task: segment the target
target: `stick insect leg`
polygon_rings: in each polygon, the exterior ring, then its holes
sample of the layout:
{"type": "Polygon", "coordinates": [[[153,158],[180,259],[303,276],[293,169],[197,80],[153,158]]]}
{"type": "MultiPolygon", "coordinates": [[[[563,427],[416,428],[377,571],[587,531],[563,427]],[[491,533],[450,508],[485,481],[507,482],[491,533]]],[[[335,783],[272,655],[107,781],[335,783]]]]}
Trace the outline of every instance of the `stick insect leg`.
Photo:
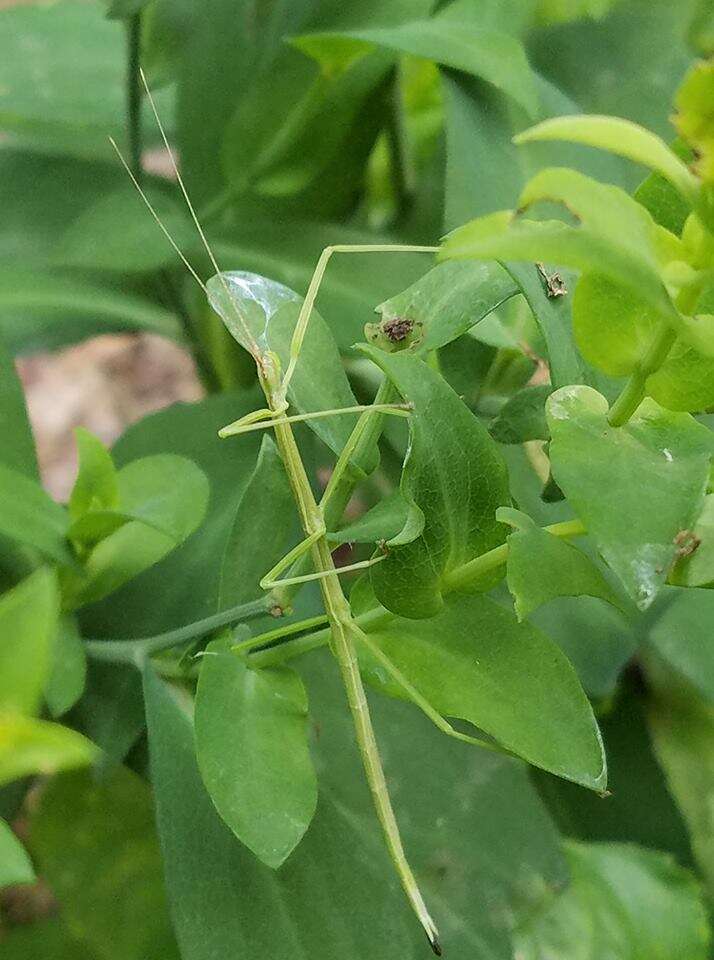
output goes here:
{"type": "Polygon", "coordinates": [[[501,754],[512,755],[496,745],[456,730],[420,693],[394,663],[369,636],[361,628],[356,628],[355,632],[360,642],[379,663],[413,703],[434,723],[437,728],[447,735],[467,743],[501,754]]]}
{"type": "Polygon", "coordinates": [[[324,248],[318,260],[299,314],[291,342],[289,363],[282,381],[281,388],[284,396],[294,372],[298,360],[312,310],[329,261],[334,253],[381,253],[416,252],[433,253],[438,251],[438,247],[414,245],[386,244],[367,244],[363,245],[335,245],[324,248]]]}
{"type": "Polygon", "coordinates": [[[309,552],[315,543],[325,536],[326,529],[323,523],[320,529],[311,534],[298,544],[282,558],[260,581],[260,587],[266,590],[323,579],[329,576],[365,569],[384,559],[384,555],[379,555],[368,560],[326,571],[320,571],[308,574],[282,579],[276,579],[279,573],[293,565],[296,561],[309,552]]]}

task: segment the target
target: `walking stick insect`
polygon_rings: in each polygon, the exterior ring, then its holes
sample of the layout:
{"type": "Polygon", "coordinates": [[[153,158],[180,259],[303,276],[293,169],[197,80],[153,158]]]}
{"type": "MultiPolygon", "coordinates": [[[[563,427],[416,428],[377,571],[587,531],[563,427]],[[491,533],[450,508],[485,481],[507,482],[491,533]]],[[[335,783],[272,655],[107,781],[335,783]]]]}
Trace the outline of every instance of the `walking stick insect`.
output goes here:
{"type": "MultiPolygon", "coordinates": [[[[261,346],[231,292],[230,281],[243,275],[222,272],[207,240],[176,163],[143,71],[140,75],[179,186],[215,274],[205,285],[163,224],[114,141],[110,141],[143,200],[164,235],[237,340],[252,355],[267,405],[219,431],[223,438],[260,428],[273,428],[306,537],[264,576],[260,586],[270,590],[318,579],[331,636],[330,647],[338,663],[354,725],[356,739],[375,808],[391,858],[403,888],[435,954],[442,955],[437,928],[428,911],[404,851],[396,818],[392,807],[356,655],[357,644],[374,647],[354,620],[339,581],[339,573],[364,568],[382,560],[383,556],[336,569],[326,537],[328,526],[325,520],[339,479],[343,474],[371,416],[381,414],[409,417],[409,405],[389,402],[302,414],[289,415],[288,389],[297,366],[313,307],[330,258],[337,253],[437,252],[437,247],[406,245],[337,245],[323,250],[312,277],[292,335],[287,368],[283,374],[277,354],[261,346]],[[331,481],[320,503],[316,502],[291,428],[294,421],[358,413],[361,417],[337,460],[331,481]],[[279,574],[310,553],[314,572],[277,580],[279,574]]],[[[412,696],[414,692],[398,672],[394,677],[412,696]]]]}

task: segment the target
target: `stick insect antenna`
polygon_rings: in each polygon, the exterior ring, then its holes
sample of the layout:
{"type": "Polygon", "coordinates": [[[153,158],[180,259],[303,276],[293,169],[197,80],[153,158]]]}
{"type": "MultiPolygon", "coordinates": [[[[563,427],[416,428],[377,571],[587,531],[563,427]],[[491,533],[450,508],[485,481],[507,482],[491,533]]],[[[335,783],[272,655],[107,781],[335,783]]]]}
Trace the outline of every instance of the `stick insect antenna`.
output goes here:
{"type": "MultiPolygon", "coordinates": [[[[139,71],[146,94],[169,158],[170,163],[191,216],[211,264],[223,287],[230,303],[234,303],[230,290],[206,237],[191,200],[170,146],[143,69],[140,66],[139,71]]],[[[238,309],[236,308],[235,313],[247,342],[250,346],[250,351],[257,362],[260,358],[260,351],[257,343],[252,335],[238,309]]]]}
{"type": "Polygon", "coordinates": [[[113,138],[109,136],[109,140],[119,159],[129,176],[144,203],[159,227],[194,279],[201,288],[206,295],[207,293],[205,285],[161,220],[145,192],[137,180],[127,161],[113,138]]]}

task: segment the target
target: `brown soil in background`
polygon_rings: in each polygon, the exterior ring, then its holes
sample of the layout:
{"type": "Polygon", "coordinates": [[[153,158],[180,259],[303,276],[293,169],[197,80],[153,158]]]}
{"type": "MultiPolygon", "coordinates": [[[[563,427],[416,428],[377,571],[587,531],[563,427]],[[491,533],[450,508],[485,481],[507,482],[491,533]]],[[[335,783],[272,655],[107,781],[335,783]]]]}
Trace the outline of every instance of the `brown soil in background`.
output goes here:
{"type": "Polygon", "coordinates": [[[104,335],[75,346],[51,353],[40,353],[18,359],[17,365],[25,390],[43,480],[47,489],[56,499],[66,500],[76,473],[76,452],[72,429],[77,426],[85,427],[110,446],[133,421],[177,401],[195,401],[203,394],[192,359],[184,349],[156,335],[104,335]]]}

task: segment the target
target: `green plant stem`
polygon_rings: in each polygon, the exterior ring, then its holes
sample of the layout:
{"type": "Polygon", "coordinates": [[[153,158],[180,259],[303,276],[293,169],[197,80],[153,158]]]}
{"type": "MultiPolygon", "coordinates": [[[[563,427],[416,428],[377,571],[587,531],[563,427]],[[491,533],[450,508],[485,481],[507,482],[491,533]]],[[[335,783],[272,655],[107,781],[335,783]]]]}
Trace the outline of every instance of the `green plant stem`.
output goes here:
{"type": "Polygon", "coordinates": [[[221,627],[238,622],[243,622],[267,615],[276,608],[276,603],[271,594],[256,600],[238,605],[203,619],[161,634],[137,639],[96,640],[90,639],[85,642],[85,650],[92,659],[118,663],[142,664],[148,656],[190,640],[203,636],[221,627]]]}
{"type": "Polygon", "coordinates": [[[137,182],[141,185],[143,181],[141,123],[141,106],[142,96],[139,71],[140,67],[141,13],[139,12],[127,18],[127,59],[126,92],[127,125],[129,152],[129,163],[137,182]]]}
{"type": "Polygon", "coordinates": [[[388,91],[388,106],[385,131],[390,155],[390,169],[396,204],[396,220],[403,218],[408,212],[412,204],[414,189],[414,172],[410,156],[409,141],[404,120],[404,106],[402,92],[400,67],[396,66],[392,71],[388,91]]]}
{"type": "MultiPolygon", "coordinates": [[[[504,543],[455,569],[446,577],[443,586],[443,592],[447,594],[455,591],[468,589],[489,573],[505,564],[508,556],[508,544],[504,543]]],[[[257,667],[274,666],[323,646],[329,641],[328,631],[323,630],[304,635],[267,649],[258,651],[250,656],[251,663],[257,667]]],[[[355,618],[355,622],[361,631],[374,630],[386,625],[396,616],[380,605],[355,618]]],[[[542,528],[555,536],[562,538],[578,537],[585,534],[586,530],[579,520],[559,522],[542,528]]]]}
{"type": "Polygon", "coordinates": [[[676,333],[667,321],[662,320],[657,327],[649,346],[641,361],[637,365],[623,390],[611,407],[608,416],[608,420],[611,425],[616,427],[624,424],[630,419],[644,398],[646,387],[646,382],[649,376],[658,370],[666,358],[676,338],[676,333]]]}

